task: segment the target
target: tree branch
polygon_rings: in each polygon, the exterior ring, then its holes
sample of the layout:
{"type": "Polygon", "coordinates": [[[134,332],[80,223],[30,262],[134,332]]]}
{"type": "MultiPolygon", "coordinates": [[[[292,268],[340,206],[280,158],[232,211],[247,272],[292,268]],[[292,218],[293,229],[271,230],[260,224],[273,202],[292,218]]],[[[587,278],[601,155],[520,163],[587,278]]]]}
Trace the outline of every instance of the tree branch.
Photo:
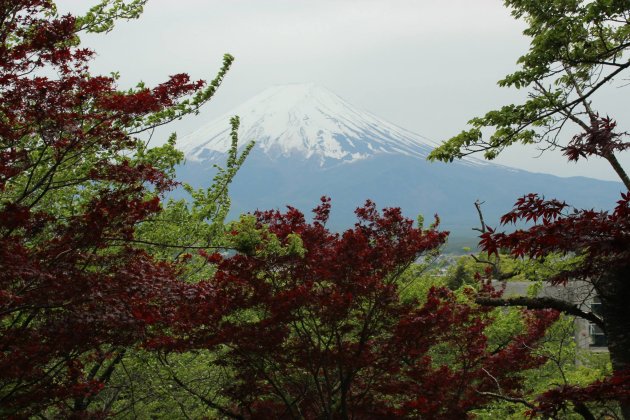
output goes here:
{"type": "Polygon", "coordinates": [[[477,297],[475,302],[483,306],[500,307],[506,307],[521,306],[530,309],[554,309],[569,315],[576,316],[591,322],[595,324],[605,332],[605,327],[602,319],[591,312],[586,312],[582,310],[575,304],[558,299],[547,297],[533,297],[495,298],[481,297],[477,297]]]}
{"type": "Polygon", "coordinates": [[[621,165],[613,153],[609,153],[609,154],[605,156],[606,159],[611,165],[628,190],[630,190],[630,178],[621,165]]]}
{"type": "Polygon", "coordinates": [[[596,420],[595,416],[592,413],[584,403],[580,403],[574,402],[574,411],[578,414],[582,416],[585,420],[596,420]]]}
{"type": "Polygon", "coordinates": [[[512,397],[501,394],[491,392],[477,391],[478,394],[495,398],[514,403],[518,403],[522,404],[531,409],[532,409],[536,408],[532,404],[525,400],[526,399],[516,397],[512,397]]]}
{"type": "Polygon", "coordinates": [[[209,249],[217,249],[229,251],[235,249],[229,247],[221,246],[217,246],[205,245],[201,246],[195,245],[172,244],[155,242],[137,239],[114,238],[112,237],[103,237],[104,240],[113,242],[130,243],[160,247],[165,248],[190,249],[198,249],[202,250],[209,249]]]}
{"type": "Polygon", "coordinates": [[[486,232],[486,226],[481,208],[481,207],[485,202],[486,201],[481,201],[477,199],[474,204],[478,215],[481,227],[482,228],[471,228],[474,230],[478,231],[482,234],[486,232]]]}
{"type": "Polygon", "coordinates": [[[171,378],[183,389],[187,392],[194,396],[198,398],[205,404],[209,407],[216,410],[226,417],[234,419],[243,419],[243,417],[226,409],[207,398],[188,386],[167,367],[165,362],[160,358],[161,363],[169,370],[171,378]]]}

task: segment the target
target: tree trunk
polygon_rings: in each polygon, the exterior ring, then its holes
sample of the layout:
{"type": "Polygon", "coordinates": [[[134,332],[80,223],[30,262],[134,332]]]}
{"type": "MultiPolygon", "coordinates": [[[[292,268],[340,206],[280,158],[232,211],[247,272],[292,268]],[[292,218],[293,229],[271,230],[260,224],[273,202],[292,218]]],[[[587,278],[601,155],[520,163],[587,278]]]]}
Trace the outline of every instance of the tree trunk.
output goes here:
{"type": "MultiPolygon", "coordinates": [[[[608,347],[613,370],[616,373],[630,370],[630,268],[626,268],[618,271],[606,279],[599,286],[599,294],[602,304],[602,312],[608,343],[608,347]]],[[[630,420],[630,402],[626,401],[619,401],[621,410],[625,419],[630,420]]]]}

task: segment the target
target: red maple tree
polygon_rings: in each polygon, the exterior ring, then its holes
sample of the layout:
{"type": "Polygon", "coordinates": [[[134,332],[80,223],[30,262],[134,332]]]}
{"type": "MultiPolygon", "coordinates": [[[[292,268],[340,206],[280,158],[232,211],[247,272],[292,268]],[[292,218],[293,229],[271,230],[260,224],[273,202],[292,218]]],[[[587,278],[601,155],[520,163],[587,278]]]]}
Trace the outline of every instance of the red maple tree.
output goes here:
{"type": "Polygon", "coordinates": [[[406,286],[401,274],[416,260],[444,243],[448,233],[437,231],[437,224],[429,229],[417,228],[396,209],[389,208],[380,213],[370,201],[356,211],[359,221],[354,228],[340,234],[332,233],[325,228],[331,204],[326,199],[314,211],[314,222],[308,223],[300,212],[290,207],[286,213],[271,211],[256,213],[255,226],[242,224],[233,231],[240,254],[223,259],[215,253],[212,258],[222,260],[214,277],[199,284],[198,298],[185,317],[190,326],[179,331],[180,339],[158,344],[173,350],[210,349],[217,353],[216,364],[231,372],[213,400],[197,393],[194,386],[179,377],[176,381],[226,417],[321,418],[464,418],[470,410],[481,407],[496,398],[517,398],[522,385],[520,373],[545,361],[531,352],[557,317],[557,311],[526,312],[525,327],[506,347],[489,345],[484,331],[493,318],[488,309],[473,303],[473,294],[458,296],[444,287],[431,289],[424,303],[400,299],[400,289],[406,286]],[[225,312],[217,313],[217,302],[223,302],[225,312]]]}
{"type": "Polygon", "coordinates": [[[88,65],[94,53],[78,47],[78,31],[94,29],[88,21],[79,22],[74,16],[56,16],[52,0],[1,0],[0,9],[0,416],[29,416],[48,409],[81,412],[107,380],[128,346],[138,343],[173,320],[177,291],[183,287],[172,264],[157,262],[132,242],[137,224],[160,210],[160,196],[174,184],[162,170],[133,156],[141,143],[132,136],[193,111],[211,97],[233,59],[227,55],[224,67],[210,87],[181,73],[153,88],[141,87],[120,93],[114,78],[90,75],[88,65]]]}
{"type": "Polygon", "coordinates": [[[630,336],[627,329],[630,324],[630,310],[627,304],[630,294],[630,285],[628,281],[630,274],[630,193],[623,193],[613,211],[571,210],[566,203],[555,200],[546,200],[533,193],[518,200],[513,210],[501,218],[503,224],[515,223],[522,220],[535,223],[528,229],[519,229],[511,233],[497,232],[492,229],[482,235],[480,244],[486,252],[498,254],[499,249],[503,249],[518,257],[543,258],[553,253],[582,256],[581,262],[546,280],[555,285],[564,285],[577,281],[587,282],[601,302],[602,314],[596,314],[573,303],[551,298],[511,298],[481,297],[477,299],[479,303],[492,306],[523,306],[536,309],[551,308],[586,319],[600,327],[606,334],[614,375],[584,388],[574,386],[551,390],[539,397],[540,411],[546,414],[554,414],[570,400],[577,405],[592,401],[618,400],[626,417],[630,416],[630,336]]]}
{"type": "MultiPolygon", "coordinates": [[[[574,316],[579,316],[599,326],[606,334],[614,375],[587,387],[559,387],[541,396],[541,411],[555,415],[553,406],[568,406],[571,401],[581,416],[588,419],[596,418],[584,403],[613,397],[615,389],[623,418],[630,419],[630,400],[628,396],[630,365],[630,310],[628,306],[630,295],[630,255],[629,204],[630,178],[621,158],[630,148],[628,133],[620,129],[612,118],[603,116],[612,103],[610,97],[601,93],[619,89],[618,81],[628,76],[630,41],[630,4],[626,1],[596,1],[592,0],[560,1],[505,0],[505,4],[513,16],[525,24],[523,34],[530,38],[529,49],[517,60],[518,68],[498,82],[500,86],[526,90],[521,102],[507,104],[469,121],[469,128],[454,136],[432,151],[429,158],[448,161],[481,152],[488,159],[494,159],[507,148],[517,144],[536,146],[541,153],[560,149],[569,162],[589,160],[606,162],[621,182],[619,190],[622,195],[616,205],[611,201],[609,211],[573,209],[566,203],[529,194],[519,199],[512,211],[503,217],[502,224],[529,221],[535,226],[507,234],[488,230],[482,237],[482,247],[492,254],[503,248],[511,254],[543,260],[551,254],[574,257],[579,263],[559,275],[541,279],[553,284],[584,285],[591,291],[581,304],[552,298],[516,298],[512,299],[480,298],[479,302],[489,305],[525,306],[531,308],[554,308],[574,316]],[[589,300],[600,299],[600,311],[590,310],[589,300]]],[[[583,175],[592,176],[588,170],[583,175]]]]}
{"type": "MultiPolygon", "coordinates": [[[[538,398],[539,406],[533,411],[547,415],[556,415],[567,407],[569,401],[584,418],[594,418],[585,403],[617,400],[625,418],[630,418],[630,312],[627,304],[630,294],[630,285],[627,280],[630,275],[630,192],[624,192],[612,211],[603,211],[576,209],[564,202],[554,199],[547,200],[532,192],[518,199],[513,209],[501,218],[502,225],[526,222],[534,225],[526,229],[517,229],[511,233],[499,232],[489,227],[479,236],[482,250],[498,256],[501,249],[516,257],[543,259],[552,254],[580,257],[579,262],[545,280],[556,286],[580,281],[586,283],[601,303],[601,313],[594,313],[589,307],[551,297],[534,297],[504,298],[479,296],[476,302],[490,306],[521,306],[533,309],[550,308],[585,319],[601,328],[606,334],[613,375],[586,387],[566,386],[548,390],[538,398]]],[[[608,160],[612,163],[618,162],[613,153],[629,149],[630,144],[626,139],[628,133],[615,132],[616,123],[609,118],[602,118],[591,112],[591,126],[583,125],[583,132],[578,134],[563,148],[565,156],[571,161],[597,156],[608,160]]],[[[624,170],[616,165],[622,181],[628,180],[624,170]]],[[[625,187],[630,189],[630,183],[626,182],[625,187]]]]}

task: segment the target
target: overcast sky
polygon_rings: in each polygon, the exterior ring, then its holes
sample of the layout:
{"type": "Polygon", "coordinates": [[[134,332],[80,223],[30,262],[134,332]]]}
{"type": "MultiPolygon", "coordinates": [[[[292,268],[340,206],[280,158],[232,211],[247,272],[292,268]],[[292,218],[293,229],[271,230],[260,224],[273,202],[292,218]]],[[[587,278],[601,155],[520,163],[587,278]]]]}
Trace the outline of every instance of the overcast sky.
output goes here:
{"type": "MultiPolygon", "coordinates": [[[[468,120],[489,110],[522,99],[526,93],[497,87],[496,81],[516,69],[515,61],[528,49],[528,40],[521,34],[525,24],[513,19],[500,0],[150,0],[140,20],[120,23],[111,34],[85,37],[84,42],[98,53],[92,69],[98,73],[120,72],[123,88],[141,81],[153,84],[162,81],[170,74],[186,72],[195,78],[211,79],[220,65],[223,53],[232,53],[236,60],[219,92],[198,116],[188,118],[171,127],[181,137],[243,102],[271,85],[301,82],[313,82],[329,89],[356,106],[436,141],[443,140],[465,129],[468,120]]],[[[604,162],[589,161],[587,165],[568,164],[557,152],[538,157],[536,149],[514,149],[497,162],[534,171],[552,173],[564,176],[579,175],[616,180],[615,175],[604,162]]],[[[614,88],[601,100],[599,109],[620,121],[630,121],[630,107],[622,100],[627,90],[614,88]]],[[[61,12],[81,13],[97,0],[61,0],[56,2],[61,12]]],[[[630,159],[623,160],[629,167],[630,159]]]]}

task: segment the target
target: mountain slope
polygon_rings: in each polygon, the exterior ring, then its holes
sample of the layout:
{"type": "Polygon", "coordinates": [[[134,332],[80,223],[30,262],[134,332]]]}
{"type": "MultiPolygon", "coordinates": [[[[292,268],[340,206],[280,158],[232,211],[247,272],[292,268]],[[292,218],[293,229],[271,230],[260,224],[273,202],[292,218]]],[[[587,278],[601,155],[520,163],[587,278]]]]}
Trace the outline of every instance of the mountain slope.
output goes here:
{"type": "Polygon", "coordinates": [[[209,161],[220,160],[230,145],[228,120],[231,116],[238,115],[241,119],[240,139],[243,143],[255,139],[258,148],[271,158],[283,158],[299,156],[308,159],[315,159],[322,165],[361,160],[381,153],[400,154],[425,158],[433,147],[417,135],[385,121],[369,113],[357,109],[330,91],[312,84],[295,84],[268,88],[229,113],[206,125],[182,140],[180,146],[190,161],[209,161]]]}
{"type": "Polygon", "coordinates": [[[312,85],[289,85],[266,90],[223,117],[212,122],[185,138],[179,146],[186,152],[187,163],[178,170],[179,178],[196,186],[204,186],[211,182],[214,170],[212,164],[225,162],[225,152],[229,146],[229,116],[239,115],[241,119],[240,140],[242,144],[253,139],[257,144],[230,188],[233,205],[233,215],[257,209],[281,208],[289,204],[308,213],[324,194],[333,199],[330,227],[341,230],[355,223],[353,210],[370,197],[379,207],[400,206],[410,218],[422,213],[428,218],[436,212],[441,216],[444,228],[451,230],[454,236],[471,238],[478,222],[473,203],[478,199],[485,201],[484,209],[487,222],[494,226],[500,215],[509,210],[517,197],[532,191],[567,201],[576,207],[597,208],[611,208],[623,187],[620,183],[599,181],[580,177],[564,178],[518,170],[473,159],[444,164],[428,162],[424,159],[433,146],[420,136],[359,110],[325,89],[312,85]]]}

